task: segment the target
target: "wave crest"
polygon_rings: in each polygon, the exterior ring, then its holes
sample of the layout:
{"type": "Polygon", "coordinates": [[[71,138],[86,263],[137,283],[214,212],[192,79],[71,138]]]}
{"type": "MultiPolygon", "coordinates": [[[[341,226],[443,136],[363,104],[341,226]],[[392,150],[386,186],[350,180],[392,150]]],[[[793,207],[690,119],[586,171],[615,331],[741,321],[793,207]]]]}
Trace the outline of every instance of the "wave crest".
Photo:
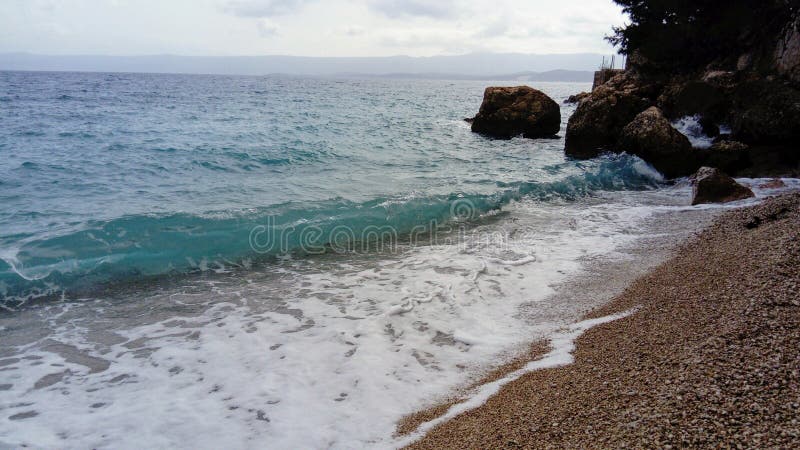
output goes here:
{"type": "Polygon", "coordinates": [[[6,307],[16,307],[34,298],[75,294],[105,283],[154,276],[179,275],[210,270],[223,271],[233,267],[249,268],[254,257],[263,258],[289,252],[315,254],[348,246],[360,240],[398,239],[400,235],[439,225],[470,222],[511,202],[524,199],[547,201],[555,199],[572,200],[605,190],[647,189],[658,186],[663,179],[639,159],[625,155],[606,156],[599,164],[591,165],[581,174],[550,182],[497,183],[498,191],[492,194],[454,193],[440,196],[378,198],[360,204],[339,199],[309,204],[290,203],[239,213],[224,212],[195,215],[186,214],[125,216],[109,221],[87,223],[83,230],[66,235],[29,240],[0,255],[0,304],[6,307]]]}

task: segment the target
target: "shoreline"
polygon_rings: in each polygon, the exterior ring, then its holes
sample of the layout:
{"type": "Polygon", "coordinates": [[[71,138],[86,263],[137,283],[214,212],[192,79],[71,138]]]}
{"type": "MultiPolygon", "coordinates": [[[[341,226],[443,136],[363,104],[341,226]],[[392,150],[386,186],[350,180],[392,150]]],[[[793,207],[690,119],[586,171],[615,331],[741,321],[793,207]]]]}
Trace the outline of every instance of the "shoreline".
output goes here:
{"type": "MultiPolygon", "coordinates": [[[[577,339],[574,365],[529,372],[500,388],[499,392],[481,405],[435,427],[408,448],[466,448],[506,447],[513,448],[699,445],[721,442],[777,443],[800,442],[800,427],[790,413],[784,421],[749,412],[749,408],[736,402],[740,395],[764,400],[775,411],[789,411],[796,416],[800,399],[797,371],[784,373],[782,395],[764,398],[748,384],[727,394],[724,389],[749,377],[726,376],[726,371],[715,371],[717,379],[697,375],[708,368],[707,360],[713,360],[711,367],[722,367],[748,373],[756,368],[734,363],[735,357],[777,349],[790,349],[782,364],[772,362],[777,371],[798,364],[787,343],[798,338],[780,330],[765,339],[781,341],[772,347],[734,346],[730,336],[754,331],[765,325],[743,317],[742,310],[760,309],[746,298],[751,294],[781,297],[788,310],[777,313],[797,327],[799,314],[790,310],[797,301],[798,258],[785,250],[797,245],[800,228],[800,194],[786,194],[755,205],[724,212],[695,236],[683,240],[673,252],[665,249],[660,262],[657,255],[649,258],[649,267],[632,275],[629,271],[623,292],[588,313],[584,319],[595,319],[639,307],[640,311],[625,319],[598,326],[577,339]],[[765,431],[782,425],[784,429],[775,435],[765,431]],[[681,413],[690,404],[693,414],[681,413]],[[751,426],[744,425],[749,417],[753,419],[751,426]],[[763,264],[754,255],[764,255],[763,264]],[[704,352],[710,344],[716,351],[704,352]],[[785,277],[776,281],[775,273],[785,277]]],[[[447,410],[441,404],[407,417],[397,428],[401,437],[418,425],[447,410]]],[[[595,285],[606,275],[595,275],[595,285]]],[[[597,291],[583,290],[586,295],[594,295],[597,291]]],[[[505,365],[514,371],[519,365],[505,365]]]]}
{"type": "MultiPolygon", "coordinates": [[[[556,322],[576,313],[564,313],[565,308],[580,310],[575,317],[575,321],[608,303],[639,277],[671,258],[680,246],[712,223],[719,215],[724,213],[723,209],[687,209],[657,213],[645,220],[641,227],[648,231],[631,243],[625,245],[613,254],[583,260],[584,268],[553,286],[554,292],[543,301],[529,303],[521,308],[521,314],[536,314],[540,317],[543,309],[551,311],[548,315],[556,322]]],[[[473,392],[481,386],[495,381],[523,368],[529,362],[537,360],[550,351],[550,346],[546,335],[519,348],[507,358],[489,365],[466,384],[437,399],[430,405],[406,416],[398,422],[395,437],[406,438],[420,426],[445,414],[449,408],[468,399],[473,392]]]]}

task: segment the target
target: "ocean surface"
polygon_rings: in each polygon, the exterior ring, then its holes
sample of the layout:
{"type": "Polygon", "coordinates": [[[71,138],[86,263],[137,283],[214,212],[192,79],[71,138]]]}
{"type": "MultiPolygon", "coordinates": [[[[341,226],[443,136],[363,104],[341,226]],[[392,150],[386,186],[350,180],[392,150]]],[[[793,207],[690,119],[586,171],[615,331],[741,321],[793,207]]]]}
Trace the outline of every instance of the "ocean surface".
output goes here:
{"type": "MultiPolygon", "coordinates": [[[[463,119],[477,112],[485,86],[509,82],[319,79],[282,77],[0,72],[0,447],[83,448],[323,448],[393,447],[395,421],[450,393],[492,365],[512,357],[528,343],[578,319],[584,306],[547,302],[555,285],[577,274],[594,258],[627,257],[619,250],[652,232],[645,224],[656,215],[689,208],[689,188],[665,184],[661,176],[641,160],[623,154],[578,162],[563,157],[563,139],[493,140],[471,133],[463,119]]],[[[588,84],[542,83],[535,85],[561,103],[567,96],[591,88],[588,84]]],[[[562,132],[575,106],[562,104],[562,132]]]]}
{"type": "MultiPolygon", "coordinates": [[[[39,296],[66,295],[143,277],[211,270],[225,270],[264,260],[266,255],[297,250],[304,227],[316,227],[307,244],[327,244],[335,227],[348,226],[358,238],[366,226],[390,226],[405,234],[419,225],[449,221],[453,201],[469,201],[479,216],[520,198],[573,199],[598,190],[640,189],[654,186],[652,175],[635,170],[637,162],[625,158],[592,163],[571,163],[561,157],[562,140],[540,141],[535,147],[523,140],[493,141],[471,134],[462,119],[477,111],[485,82],[345,81],[281,78],[98,74],[2,73],[0,77],[0,104],[4,115],[0,135],[0,205],[0,301],[13,306],[39,296]],[[249,234],[255,226],[296,228],[275,251],[264,241],[255,254],[249,234]]],[[[557,98],[588,87],[584,85],[552,84],[547,89],[557,98]]]]}

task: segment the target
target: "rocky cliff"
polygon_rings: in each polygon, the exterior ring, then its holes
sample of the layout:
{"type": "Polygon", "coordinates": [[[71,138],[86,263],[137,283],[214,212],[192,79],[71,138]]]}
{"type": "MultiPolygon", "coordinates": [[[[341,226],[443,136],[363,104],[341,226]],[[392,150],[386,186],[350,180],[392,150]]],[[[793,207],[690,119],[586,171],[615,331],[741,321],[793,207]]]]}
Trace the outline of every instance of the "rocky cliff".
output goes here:
{"type": "Polygon", "coordinates": [[[653,71],[664,62],[656,64],[634,48],[626,48],[630,52],[628,69],[597,88],[588,96],[582,99],[567,128],[565,147],[567,155],[577,158],[591,158],[603,152],[627,152],[639,155],[669,177],[687,176],[702,166],[712,165],[733,173],[751,175],[800,174],[800,14],[787,2],[788,17],[775,34],[749,41],[748,46],[737,48],[738,57],[730,53],[714,55],[703,65],[684,65],[673,71],[653,71]],[[685,116],[697,116],[706,134],[716,143],[709,148],[693,148],[677,136],[669,123],[685,116]]]}

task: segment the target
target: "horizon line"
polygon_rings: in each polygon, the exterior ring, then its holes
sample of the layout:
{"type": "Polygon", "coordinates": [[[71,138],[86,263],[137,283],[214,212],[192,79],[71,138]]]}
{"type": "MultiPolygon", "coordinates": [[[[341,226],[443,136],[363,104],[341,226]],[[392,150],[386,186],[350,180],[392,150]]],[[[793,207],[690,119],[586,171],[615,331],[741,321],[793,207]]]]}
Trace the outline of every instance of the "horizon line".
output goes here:
{"type": "Polygon", "coordinates": [[[458,57],[483,55],[555,56],[601,55],[616,54],[613,52],[605,53],[593,51],[577,52],[547,53],[501,52],[482,51],[454,54],[440,54],[425,56],[416,56],[404,54],[373,56],[322,56],[279,54],[251,54],[229,55],[199,55],[172,53],[148,53],[126,54],[91,53],[42,53],[27,51],[0,51],[0,56],[18,55],[52,57],[126,57],[130,58],[145,57],[173,57],[196,58],[257,58],[272,57],[326,59],[366,59],[389,58],[416,58],[420,59],[458,57]]]}
{"type": "Polygon", "coordinates": [[[274,72],[259,74],[237,73],[174,72],[119,71],[109,70],[62,70],[40,69],[5,69],[0,66],[0,72],[31,73],[71,73],[94,74],[120,74],[143,75],[182,75],[215,76],[260,77],[333,78],[342,77],[385,78],[390,79],[395,77],[427,79],[432,79],[427,77],[435,76],[443,80],[505,81],[554,82],[581,82],[579,81],[537,80],[515,80],[502,78],[518,75],[543,75],[558,72],[563,72],[575,74],[590,74],[594,72],[589,70],[554,69],[541,71],[526,71],[507,73],[498,73],[493,76],[471,75],[465,73],[447,72],[388,72],[384,73],[350,72],[322,73],[318,74],[283,72],[274,72]]]}

